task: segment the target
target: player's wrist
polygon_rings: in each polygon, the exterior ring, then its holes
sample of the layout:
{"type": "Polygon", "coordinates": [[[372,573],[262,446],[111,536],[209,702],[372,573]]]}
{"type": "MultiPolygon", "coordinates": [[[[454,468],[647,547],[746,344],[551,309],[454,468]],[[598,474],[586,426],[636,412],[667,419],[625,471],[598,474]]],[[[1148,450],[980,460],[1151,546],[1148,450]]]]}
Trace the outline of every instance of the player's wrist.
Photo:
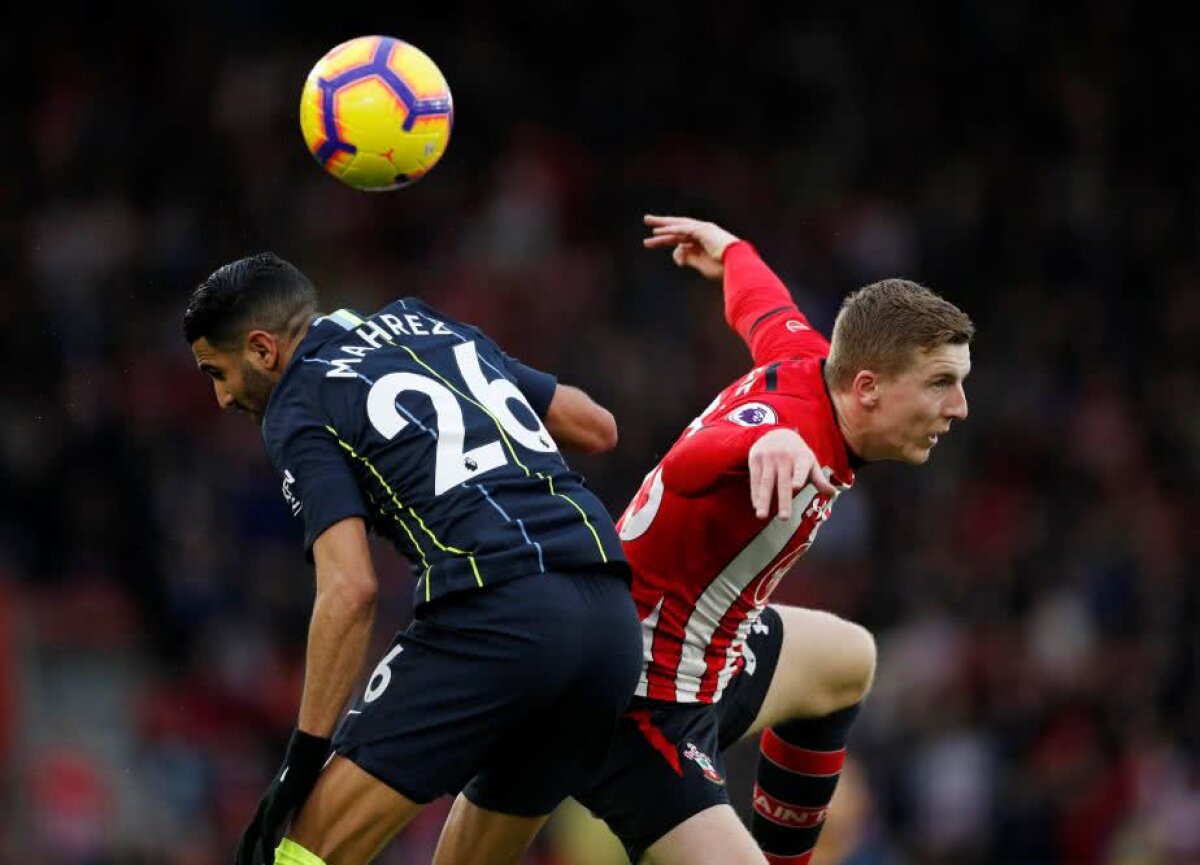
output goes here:
{"type": "Polygon", "coordinates": [[[763,445],[759,444],[771,435],[787,428],[772,424],[766,424],[746,430],[745,439],[747,446],[747,458],[753,456],[757,453],[756,448],[768,447],[770,443],[763,445]]]}
{"type": "Polygon", "coordinates": [[[331,741],[330,737],[317,734],[304,730],[301,726],[294,728],[289,741],[289,748],[294,746],[300,749],[312,749],[316,750],[320,747],[328,747],[331,741]]]}
{"type": "Polygon", "coordinates": [[[747,249],[751,252],[756,254],[753,245],[748,241],[738,238],[733,238],[724,248],[719,255],[719,259],[723,265],[734,250],[747,249]]]}
{"type": "Polygon", "coordinates": [[[302,775],[314,775],[320,771],[328,756],[331,743],[331,738],[311,734],[296,726],[291,735],[287,748],[287,764],[302,775]]]}

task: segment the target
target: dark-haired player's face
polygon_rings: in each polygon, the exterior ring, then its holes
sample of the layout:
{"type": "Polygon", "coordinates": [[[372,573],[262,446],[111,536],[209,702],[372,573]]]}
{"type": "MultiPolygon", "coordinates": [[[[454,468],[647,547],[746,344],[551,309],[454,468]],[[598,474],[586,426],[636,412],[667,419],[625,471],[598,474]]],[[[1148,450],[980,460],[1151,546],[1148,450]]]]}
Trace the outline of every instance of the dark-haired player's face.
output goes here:
{"type": "Polygon", "coordinates": [[[946,345],[927,351],[917,351],[908,367],[894,375],[880,378],[875,425],[877,433],[886,444],[889,458],[920,465],[927,461],[940,436],[948,431],[952,421],[965,419],[969,411],[963,383],[971,368],[969,345],[946,345]]]}
{"type": "Polygon", "coordinates": [[[218,404],[223,409],[236,408],[249,414],[259,424],[274,386],[274,379],[261,369],[247,353],[236,351],[223,351],[216,348],[204,337],[192,344],[194,356],[201,370],[211,379],[218,404]]]}

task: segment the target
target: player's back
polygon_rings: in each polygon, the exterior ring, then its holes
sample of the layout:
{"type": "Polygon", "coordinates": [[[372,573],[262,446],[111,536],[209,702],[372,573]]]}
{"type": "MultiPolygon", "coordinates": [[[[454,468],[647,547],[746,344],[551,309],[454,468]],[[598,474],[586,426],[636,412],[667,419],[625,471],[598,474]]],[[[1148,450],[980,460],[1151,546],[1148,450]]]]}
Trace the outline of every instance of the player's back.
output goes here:
{"type": "MultiPolygon", "coordinates": [[[[624,560],[611,520],[602,504],[567,466],[539,417],[553,396],[554,378],[515,362],[479,330],[449,318],[413,298],[406,297],[367,317],[343,309],[315,321],[273,394],[263,423],[267,448],[285,480],[285,497],[293,460],[304,460],[304,436],[332,436],[353,472],[374,530],[393,541],[415,566],[418,602],[532,574],[590,568],[609,562],[620,568],[624,560]]],[[[322,493],[319,488],[304,491],[305,500],[322,493]]]]}

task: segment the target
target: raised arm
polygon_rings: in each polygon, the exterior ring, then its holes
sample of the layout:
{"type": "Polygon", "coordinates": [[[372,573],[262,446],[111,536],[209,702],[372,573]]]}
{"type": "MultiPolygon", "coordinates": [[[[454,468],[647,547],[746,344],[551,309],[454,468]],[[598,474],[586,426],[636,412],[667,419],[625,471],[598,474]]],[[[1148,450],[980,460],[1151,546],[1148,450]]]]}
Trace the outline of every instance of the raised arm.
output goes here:
{"type": "Polygon", "coordinates": [[[647,248],[672,248],[672,257],[678,266],[693,268],[709,279],[723,280],[725,316],[728,323],[749,347],[755,363],[760,365],[778,359],[827,354],[827,342],[812,327],[796,306],[787,287],[762,260],[752,245],[715,224],[685,217],[647,215],[643,220],[653,231],[643,242],[647,248]]]}

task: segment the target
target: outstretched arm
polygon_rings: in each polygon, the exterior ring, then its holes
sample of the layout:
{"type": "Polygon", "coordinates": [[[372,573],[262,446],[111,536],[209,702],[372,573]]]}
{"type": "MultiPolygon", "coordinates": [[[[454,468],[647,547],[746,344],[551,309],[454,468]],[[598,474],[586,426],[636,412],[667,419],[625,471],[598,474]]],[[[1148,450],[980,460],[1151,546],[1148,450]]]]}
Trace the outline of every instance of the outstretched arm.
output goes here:
{"type": "Polygon", "coordinates": [[[815,332],[796,306],[788,289],[774,272],[764,263],[752,245],[715,224],[685,217],[646,215],[643,220],[653,231],[643,242],[647,248],[673,248],[672,257],[678,266],[693,268],[709,279],[723,279],[726,320],[749,347],[757,365],[781,358],[823,355],[828,347],[825,338],[815,332]]]}
{"type": "Polygon", "coordinates": [[[677,266],[693,268],[707,278],[717,280],[723,278],[725,270],[723,259],[726,250],[740,239],[716,224],[686,217],[645,215],[643,222],[652,229],[651,236],[643,240],[644,246],[649,249],[672,248],[672,256],[677,266]]]}
{"type": "Polygon", "coordinates": [[[683,496],[693,497],[702,496],[721,480],[734,475],[748,476],[751,502],[759,519],[768,518],[774,501],[779,519],[790,519],[792,497],[796,491],[812,482],[823,495],[834,495],[835,489],[825,475],[815,455],[797,431],[782,427],[745,427],[723,422],[703,427],[677,443],[662,461],[662,479],[664,486],[683,496]]]}

